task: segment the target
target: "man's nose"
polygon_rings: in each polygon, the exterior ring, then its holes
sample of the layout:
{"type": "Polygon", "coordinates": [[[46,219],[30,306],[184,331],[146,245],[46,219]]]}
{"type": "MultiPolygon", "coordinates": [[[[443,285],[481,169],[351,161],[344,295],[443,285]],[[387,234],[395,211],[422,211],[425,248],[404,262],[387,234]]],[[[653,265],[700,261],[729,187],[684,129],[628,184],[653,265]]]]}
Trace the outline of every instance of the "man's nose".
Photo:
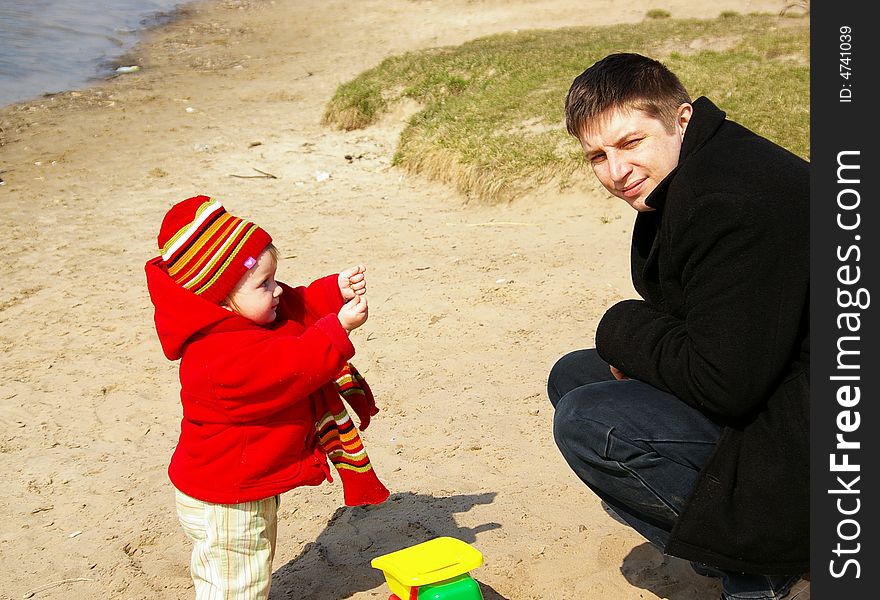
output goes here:
{"type": "Polygon", "coordinates": [[[274,297],[280,297],[283,291],[282,287],[276,283],[273,292],[274,297]]]}
{"type": "Polygon", "coordinates": [[[625,180],[631,169],[630,164],[622,157],[616,154],[609,154],[608,157],[609,172],[612,178],[616,182],[621,182],[625,180]]]}

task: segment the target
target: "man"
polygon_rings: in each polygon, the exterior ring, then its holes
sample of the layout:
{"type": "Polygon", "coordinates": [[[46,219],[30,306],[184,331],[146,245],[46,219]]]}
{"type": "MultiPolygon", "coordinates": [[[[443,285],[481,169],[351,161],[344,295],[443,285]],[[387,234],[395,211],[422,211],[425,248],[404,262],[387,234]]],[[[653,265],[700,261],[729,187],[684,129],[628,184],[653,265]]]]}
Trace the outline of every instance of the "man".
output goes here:
{"type": "Polygon", "coordinates": [[[618,515],[665,553],[690,560],[698,573],[722,577],[722,599],[763,599],[794,598],[793,585],[809,571],[809,163],[730,120],[705,96],[692,101],[678,78],[659,62],[636,54],[611,54],[575,78],[566,98],[567,130],[578,139],[595,174],[606,189],[638,210],[631,245],[632,279],[641,300],[624,300],[610,307],[598,323],[595,349],[579,350],[561,357],[549,374],[548,395],[555,408],[553,436],[571,469],[618,515]]]}

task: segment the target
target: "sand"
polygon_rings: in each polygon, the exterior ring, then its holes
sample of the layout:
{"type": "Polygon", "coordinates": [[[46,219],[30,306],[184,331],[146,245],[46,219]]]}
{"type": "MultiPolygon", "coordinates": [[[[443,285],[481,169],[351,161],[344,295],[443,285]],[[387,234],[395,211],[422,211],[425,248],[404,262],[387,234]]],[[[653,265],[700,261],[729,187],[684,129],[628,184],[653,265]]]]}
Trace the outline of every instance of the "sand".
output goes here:
{"type": "Polygon", "coordinates": [[[199,192],[220,198],[232,213],[250,218],[270,230],[282,254],[278,278],[297,285],[361,261],[367,266],[371,319],[353,334],[357,364],[373,388],[381,411],[364,434],[365,445],[393,497],[380,507],[344,508],[339,482],[283,494],[272,599],[388,598],[382,574],[370,566],[371,558],[442,534],[465,540],[483,553],[485,563],[470,573],[480,582],[485,600],[667,598],[680,600],[718,597],[718,583],[693,574],[685,562],[664,556],[609,515],[566,466],[552,440],[552,413],[545,391],[547,372],[566,351],[591,346],[597,321],[608,305],[634,294],[629,280],[628,245],[633,211],[590,186],[561,193],[551,185],[499,207],[479,204],[438,183],[408,175],[390,164],[397,137],[412,107],[404,107],[375,126],[352,132],[333,131],[319,124],[325,104],[338,85],[393,54],[514,30],[617,23],[634,28],[650,8],[665,8],[675,17],[716,17],[722,10],[779,12],[781,1],[721,0],[710,3],[675,0],[359,0],[218,0],[192,6],[172,25],[152,33],[131,56],[143,69],[79,91],[46,97],[0,110],[0,233],[4,242],[0,268],[0,471],[0,598],[191,599],[187,541],[177,523],[166,468],[179,428],[176,365],[164,359],[155,335],[143,272],[164,212],[175,202],[199,192]]]}

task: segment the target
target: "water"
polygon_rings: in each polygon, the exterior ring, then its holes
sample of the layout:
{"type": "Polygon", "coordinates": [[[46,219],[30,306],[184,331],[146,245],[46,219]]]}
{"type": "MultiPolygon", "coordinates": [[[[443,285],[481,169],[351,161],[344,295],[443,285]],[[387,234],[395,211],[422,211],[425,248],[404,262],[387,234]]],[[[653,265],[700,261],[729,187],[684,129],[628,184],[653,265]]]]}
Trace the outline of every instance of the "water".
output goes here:
{"type": "Polygon", "coordinates": [[[113,60],[119,58],[138,41],[138,34],[145,28],[165,20],[177,6],[184,4],[185,0],[0,0],[0,106],[37,97],[43,94],[81,88],[112,73],[113,60]]]}

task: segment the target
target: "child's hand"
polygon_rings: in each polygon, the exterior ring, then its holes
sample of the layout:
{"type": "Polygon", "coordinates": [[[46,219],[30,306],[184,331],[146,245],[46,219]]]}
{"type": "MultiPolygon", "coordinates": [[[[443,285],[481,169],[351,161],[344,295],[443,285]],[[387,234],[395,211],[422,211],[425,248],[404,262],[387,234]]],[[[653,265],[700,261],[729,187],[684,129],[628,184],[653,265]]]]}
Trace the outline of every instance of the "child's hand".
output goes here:
{"type": "Polygon", "coordinates": [[[368,310],[367,299],[364,294],[356,294],[353,298],[343,305],[338,314],[339,322],[348,333],[364,324],[368,317],[368,310]]]}
{"type": "Polygon", "coordinates": [[[359,265],[346,269],[339,273],[338,280],[340,291],[344,300],[348,301],[358,295],[362,295],[366,292],[365,269],[364,265],[359,265]]]}

